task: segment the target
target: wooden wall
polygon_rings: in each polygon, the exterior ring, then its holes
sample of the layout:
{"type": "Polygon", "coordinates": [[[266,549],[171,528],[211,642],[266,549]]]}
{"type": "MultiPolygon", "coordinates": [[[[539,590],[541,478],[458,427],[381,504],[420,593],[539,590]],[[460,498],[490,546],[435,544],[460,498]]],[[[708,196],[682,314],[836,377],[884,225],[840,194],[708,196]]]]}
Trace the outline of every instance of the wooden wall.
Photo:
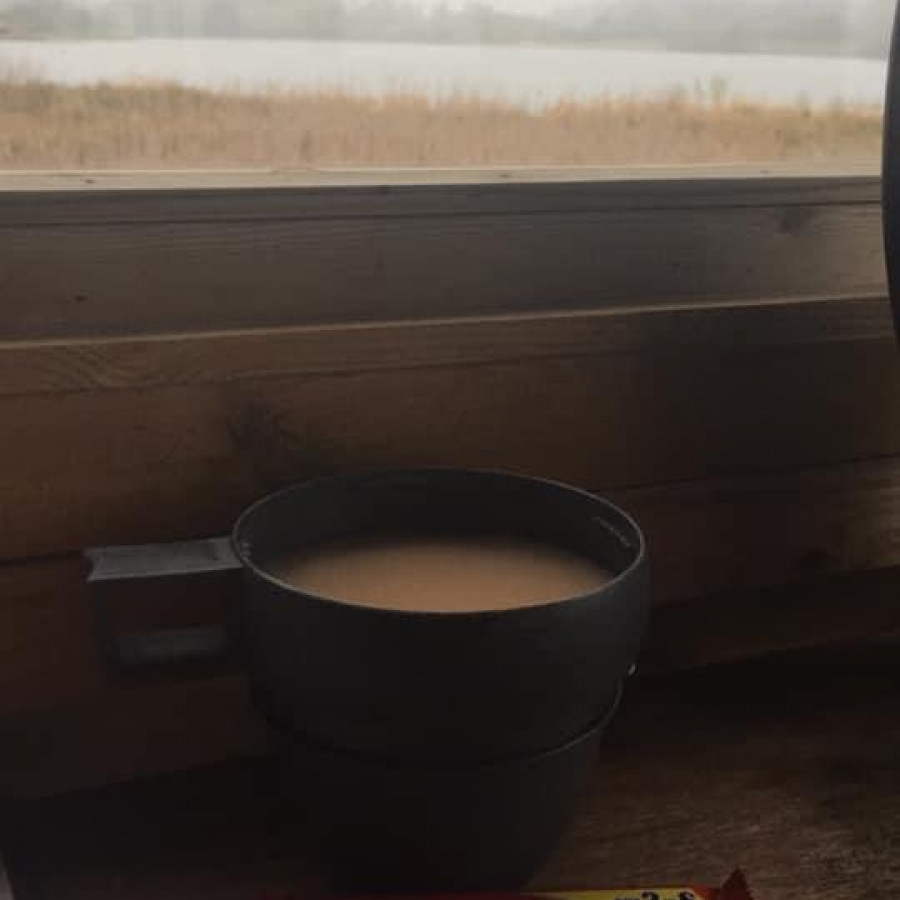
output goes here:
{"type": "MultiPolygon", "coordinates": [[[[648,532],[654,562],[656,616],[643,667],[650,673],[900,628],[895,592],[900,577],[900,375],[884,290],[876,181],[784,178],[679,182],[399,185],[392,188],[151,188],[20,182],[0,194],[5,254],[0,276],[0,723],[0,792],[42,793],[196,764],[261,748],[261,737],[237,672],[221,671],[137,679],[111,675],[102,664],[81,552],[90,546],[224,534],[241,507],[274,487],[315,474],[388,466],[435,464],[498,467],[561,479],[603,492],[633,512],[648,532]]],[[[124,593],[115,603],[119,625],[208,623],[219,616],[219,588],[187,584],[124,593]]]]}

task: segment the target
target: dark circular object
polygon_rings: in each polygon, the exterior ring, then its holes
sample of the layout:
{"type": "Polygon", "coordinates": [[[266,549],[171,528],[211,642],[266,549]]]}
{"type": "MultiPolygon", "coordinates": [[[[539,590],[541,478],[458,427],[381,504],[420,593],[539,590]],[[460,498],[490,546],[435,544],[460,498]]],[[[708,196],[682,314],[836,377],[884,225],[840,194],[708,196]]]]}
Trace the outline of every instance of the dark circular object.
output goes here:
{"type": "Polygon", "coordinates": [[[895,16],[888,68],[887,85],[884,115],[882,183],[883,225],[886,265],[896,333],[900,330],[900,14],[895,12],[895,16]]]}
{"type": "Polygon", "coordinates": [[[521,756],[554,748],[583,731],[609,707],[623,679],[633,667],[648,614],[648,566],[643,537],[633,520],[613,505],[588,493],[557,483],[492,472],[434,469],[327,478],[289,487],[258,502],[243,514],[234,528],[233,541],[247,578],[238,629],[255,695],[270,718],[333,747],[402,759],[487,760],[521,756]],[[543,605],[498,611],[437,613],[398,611],[359,606],[306,593],[279,581],[266,569],[271,560],[297,548],[349,535],[396,532],[477,534],[498,533],[548,542],[585,555],[613,570],[615,579],[593,592],[543,605]]]}

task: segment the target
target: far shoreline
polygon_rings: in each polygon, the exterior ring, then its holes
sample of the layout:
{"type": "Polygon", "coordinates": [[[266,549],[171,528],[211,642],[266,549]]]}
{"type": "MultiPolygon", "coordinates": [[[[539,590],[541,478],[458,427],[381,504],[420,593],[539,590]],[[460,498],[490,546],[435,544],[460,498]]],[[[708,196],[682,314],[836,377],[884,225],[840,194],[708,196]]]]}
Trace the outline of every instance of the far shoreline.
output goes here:
{"type": "Polygon", "coordinates": [[[625,42],[613,40],[589,40],[535,39],[516,41],[496,40],[492,39],[479,41],[388,39],[357,36],[351,38],[289,35],[149,35],[105,34],[72,36],[47,34],[17,35],[0,33],[0,48],[4,44],[98,43],[202,42],[209,43],[240,42],[275,42],[280,43],[295,42],[331,44],[335,43],[430,47],[436,48],[453,47],[477,48],[482,47],[574,49],[598,50],[609,53],[634,54],[658,54],[670,56],[691,56],[753,58],[778,58],[856,60],[863,62],[888,62],[885,55],[862,55],[837,48],[824,46],[817,50],[808,46],[799,51],[793,47],[728,50],[707,47],[687,48],[683,47],[671,48],[664,44],[655,42],[625,42]]]}

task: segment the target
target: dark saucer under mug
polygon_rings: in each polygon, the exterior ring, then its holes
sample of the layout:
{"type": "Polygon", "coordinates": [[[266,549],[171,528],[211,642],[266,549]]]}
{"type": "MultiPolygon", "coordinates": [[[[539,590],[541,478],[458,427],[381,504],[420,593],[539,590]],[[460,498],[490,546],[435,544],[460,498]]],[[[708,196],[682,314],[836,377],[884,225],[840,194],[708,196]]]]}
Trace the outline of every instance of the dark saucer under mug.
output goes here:
{"type": "Polygon", "coordinates": [[[269,723],[270,740],[278,763],[282,789],[308,819],[322,857],[337,888],[358,892],[413,891],[438,892],[518,888],[549,858],[573,818],[594,767],[597,747],[618,705],[618,697],[606,714],[573,739],[552,750],[528,756],[482,764],[419,763],[341,751],[319,744],[283,727],[269,723]]]}

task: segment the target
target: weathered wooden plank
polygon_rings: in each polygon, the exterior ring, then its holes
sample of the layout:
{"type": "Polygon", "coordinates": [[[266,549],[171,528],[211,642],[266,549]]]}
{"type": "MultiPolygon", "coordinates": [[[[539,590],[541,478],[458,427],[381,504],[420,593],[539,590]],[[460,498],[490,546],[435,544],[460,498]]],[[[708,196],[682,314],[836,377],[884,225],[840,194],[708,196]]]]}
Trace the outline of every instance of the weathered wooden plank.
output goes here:
{"type": "Polygon", "coordinates": [[[861,649],[856,658],[876,658],[865,642],[893,637],[892,659],[900,659],[900,566],[838,576],[813,578],[769,589],[739,589],[675,605],[656,605],[640,671],[646,675],[669,674],[741,659],[749,659],[806,648],[835,647],[835,658],[850,657],[847,648],[857,642],[861,649]]]}
{"type": "Polygon", "coordinates": [[[83,589],[87,566],[78,556],[51,560],[0,566],[0,708],[4,713],[57,703],[81,701],[99,691],[103,684],[103,674],[93,615],[83,589]]]}
{"type": "Polygon", "coordinates": [[[214,383],[377,370],[394,370],[509,361],[635,353],[667,354],[835,342],[891,340],[893,336],[889,302],[885,296],[797,299],[716,306],[652,307],[521,316],[374,323],[135,338],[0,343],[0,395],[54,393],[214,383]]]}
{"type": "Polygon", "coordinates": [[[82,786],[124,781],[153,772],[175,771],[264,750],[265,741],[262,724],[251,711],[246,685],[239,675],[224,675],[186,680],[149,680],[115,684],[82,702],[51,709],[24,711],[0,717],[0,792],[5,796],[24,796],[70,790],[82,786]]]}
{"type": "Polygon", "coordinates": [[[236,195],[209,208],[204,194],[193,212],[168,212],[168,196],[109,197],[109,192],[67,199],[78,221],[29,220],[14,200],[0,196],[0,219],[4,242],[3,291],[0,300],[0,336],[7,340],[155,334],[209,329],[262,328],[343,322],[613,308],[637,304],[719,303],[740,298],[876,294],[884,292],[880,213],[877,203],[780,203],[721,206],[671,203],[650,209],[569,209],[566,198],[550,209],[480,208],[478,191],[469,189],[456,210],[438,206],[430,212],[404,212],[380,193],[376,202],[389,206],[385,214],[341,212],[329,191],[313,199],[301,192],[290,198],[236,195]],[[288,202],[290,210],[264,210],[288,202]],[[120,219],[107,207],[121,204],[120,219]]]}
{"type": "MultiPolygon", "coordinates": [[[[223,578],[218,575],[141,581],[90,589],[86,581],[89,565],[82,556],[75,554],[0,566],[0,715],[83,702],[104,692],[120,677],[107,663],[103,634],[113,636],[158,629],[179,629],[225,622],[241,584],[238,577],[223,578]]],[[[175,676],[212,674],[211,666],[200,670],[171,670],[175,676]]]]}
{"type": "Polygon", "coordinates": [[[841,163],[841,167],[779,164],[762,167],[733,164],[646,168],[572,166],[540,168],[520,167],[466,168],[247,170],[0,172],[0,225],[156,220],[180,221],[227,217],[244,219],[306,214],[400,216],[415,214],[449,215],[460,212],[501,213],[521,212],[754,206],[880,204],[881,174],[870,164],[841,163]]]}
{"type": "Polygon", "coordinates": [[[660,603],[728,591],[748,590],[828,575],[856,573],[900,564],[900,537],[895,526],[900,514],[900,459],[891,459],[747,477],[706,480],[675,485],[607,491],[608,496],[632,512],[645,530],[653,559],[656,597],[660,603]]]}
{"type": "MultiPolygon", "coordinates": [[[[85,546],[205,536],[223,531],[244,505],[276,486],[316,474],[370,468],[438,464],[512,469],[605,489],[826,464],[900,453],[900,381],[896,349],[885,340],[739,348],[735,342],[699,352],[640,353],[302,377],[203,383],[170,386],[0,398],[6,439],[0,444],[0,558],[16,558],[78,550],[85,546]]],[[[216,377],[228,377],[229,362],[218,361],[216,377]]]]}

